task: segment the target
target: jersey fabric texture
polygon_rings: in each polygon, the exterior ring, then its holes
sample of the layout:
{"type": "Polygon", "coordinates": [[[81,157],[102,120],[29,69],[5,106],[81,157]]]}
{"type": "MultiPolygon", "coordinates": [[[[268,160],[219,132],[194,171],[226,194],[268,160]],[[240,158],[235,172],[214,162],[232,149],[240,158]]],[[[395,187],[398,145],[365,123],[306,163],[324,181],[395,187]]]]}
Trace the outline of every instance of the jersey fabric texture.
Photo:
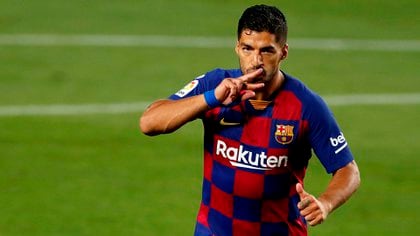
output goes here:
{"type": "MultiPolygon", "coordinates": [[[[227,106],[223,105],[209,110],[201,116],[204,127],[204,177],[202,187],[202,198],[194,235],[199,236],[206,235],[229,236],[307,235],[306,222],[299,212],[297,204],[300,200],[295,188],[297,182],[303,183],[307,166],[313,150],[328,173],[332,173],[351,162],[353,158],[343,134],[330,111],[323,100],[300,81],[282,72],[286,78],[281,88],[272,95],[270,104],[263,110],[256,110],[249,101],[236,101],[227,106]]],[[[178,92],[168,98],[175,100],[201,94],[214,89],[224,78],[237,78],[243,74],[239,69],[228,70],[216,69],[197,78],[178,92]]]]}

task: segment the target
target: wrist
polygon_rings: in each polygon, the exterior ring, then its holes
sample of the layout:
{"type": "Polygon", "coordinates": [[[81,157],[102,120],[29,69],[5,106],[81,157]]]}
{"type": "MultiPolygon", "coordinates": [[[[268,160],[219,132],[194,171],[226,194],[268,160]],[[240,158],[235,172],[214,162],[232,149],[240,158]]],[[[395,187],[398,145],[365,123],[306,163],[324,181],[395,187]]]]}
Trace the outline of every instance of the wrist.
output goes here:
{"type": "Polygon", "coordinates": [[[222,103],[216,98],[215,94],[215,90],[209,90],[204,93],[204,97],[207,104],[210,108],[213,108],[221,105],[222,103]]]}
{"type": "Polygon", "coordinates": [[[334,207],[331,201],[332,200],[330,200],[325,196],[320,196],[318,199],[318,201],[322,204],[323,212],[327,214],[325,215],[329,215],[334,209],[334,207]]]}

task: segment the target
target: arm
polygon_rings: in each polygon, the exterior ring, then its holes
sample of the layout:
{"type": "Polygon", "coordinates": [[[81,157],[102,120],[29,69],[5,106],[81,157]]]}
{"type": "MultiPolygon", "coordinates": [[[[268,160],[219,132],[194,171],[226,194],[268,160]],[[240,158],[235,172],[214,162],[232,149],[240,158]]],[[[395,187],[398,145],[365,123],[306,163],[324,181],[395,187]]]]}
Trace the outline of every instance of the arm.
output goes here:
{"type": "MultiPolygon", "coordinates": [[[[151,104],[145,111],[140,119],[140,128],[142,132],[148,135],[155,135],[173,132],[188,122],[194,120],[201,114],[210,108],[203,94],[185,98],[178,100],[158,100],[151,104]]],[[[254,90],[264,87],[264,83],[248,83],[261,74],[262,70],[260,69],[235,79],[231,78],[224,79],[214,90],[214,97],[222,104],[228,105],[237,98],[244,100],[255,96],[254,90]]]]}
{"type": "Polygon", "coordinates": [[[165,133],[170,133],[176,130],[183,125],[188,122],[197,118],[200,114],[208,109],[208,106],[204,98],[203,94],[179,100],[159,100],[151,104],[145,111],[140,119],[140,128],[142,132],[148,135],[155,135],[165,133]]]}
{"type": "Polygon", "coordinates": [[[358,188],[360,184],[360,175],[359,170],[354,160],[348,164],[335,172],[325,192],[323,193],[317,198],[305,191],[300,183],[295,186],[301,200],[298,204],[298,207],[302,216],[306,219],[311,226],[314,226],[323,222],[331,212],[347,201],[350,197],[358,188]]]}

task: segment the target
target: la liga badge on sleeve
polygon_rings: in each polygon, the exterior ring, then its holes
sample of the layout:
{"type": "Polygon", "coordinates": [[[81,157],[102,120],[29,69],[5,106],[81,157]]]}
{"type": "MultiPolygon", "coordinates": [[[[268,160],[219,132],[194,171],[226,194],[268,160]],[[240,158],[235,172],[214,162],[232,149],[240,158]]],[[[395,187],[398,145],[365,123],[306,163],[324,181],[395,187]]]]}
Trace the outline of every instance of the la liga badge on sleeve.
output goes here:
{"type": "Polygon", "coordinates": [[[177,95],[179,97],[183,97],[189,93],[194,89],[196,88],[199,82],[199,81],[200,80],[196,79],[192,81],[185,86],[174,95],[177,95]]]}

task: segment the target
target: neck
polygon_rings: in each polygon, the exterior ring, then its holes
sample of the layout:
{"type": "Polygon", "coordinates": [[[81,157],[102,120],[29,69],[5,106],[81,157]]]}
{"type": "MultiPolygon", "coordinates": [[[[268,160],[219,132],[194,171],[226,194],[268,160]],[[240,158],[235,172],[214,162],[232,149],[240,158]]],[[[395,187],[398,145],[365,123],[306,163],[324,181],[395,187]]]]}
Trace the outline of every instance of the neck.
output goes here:
{"type": "Polygon", "coordinates": [[[278,71],[274,77],[273,75],[273,78],[265,83],[265,85],[261,90],[255,91],[256,93],[254,100],[269,100],[272,94],[280,88],[284,81],[284,76],[282,72],[280,71],[278,71]]]}

